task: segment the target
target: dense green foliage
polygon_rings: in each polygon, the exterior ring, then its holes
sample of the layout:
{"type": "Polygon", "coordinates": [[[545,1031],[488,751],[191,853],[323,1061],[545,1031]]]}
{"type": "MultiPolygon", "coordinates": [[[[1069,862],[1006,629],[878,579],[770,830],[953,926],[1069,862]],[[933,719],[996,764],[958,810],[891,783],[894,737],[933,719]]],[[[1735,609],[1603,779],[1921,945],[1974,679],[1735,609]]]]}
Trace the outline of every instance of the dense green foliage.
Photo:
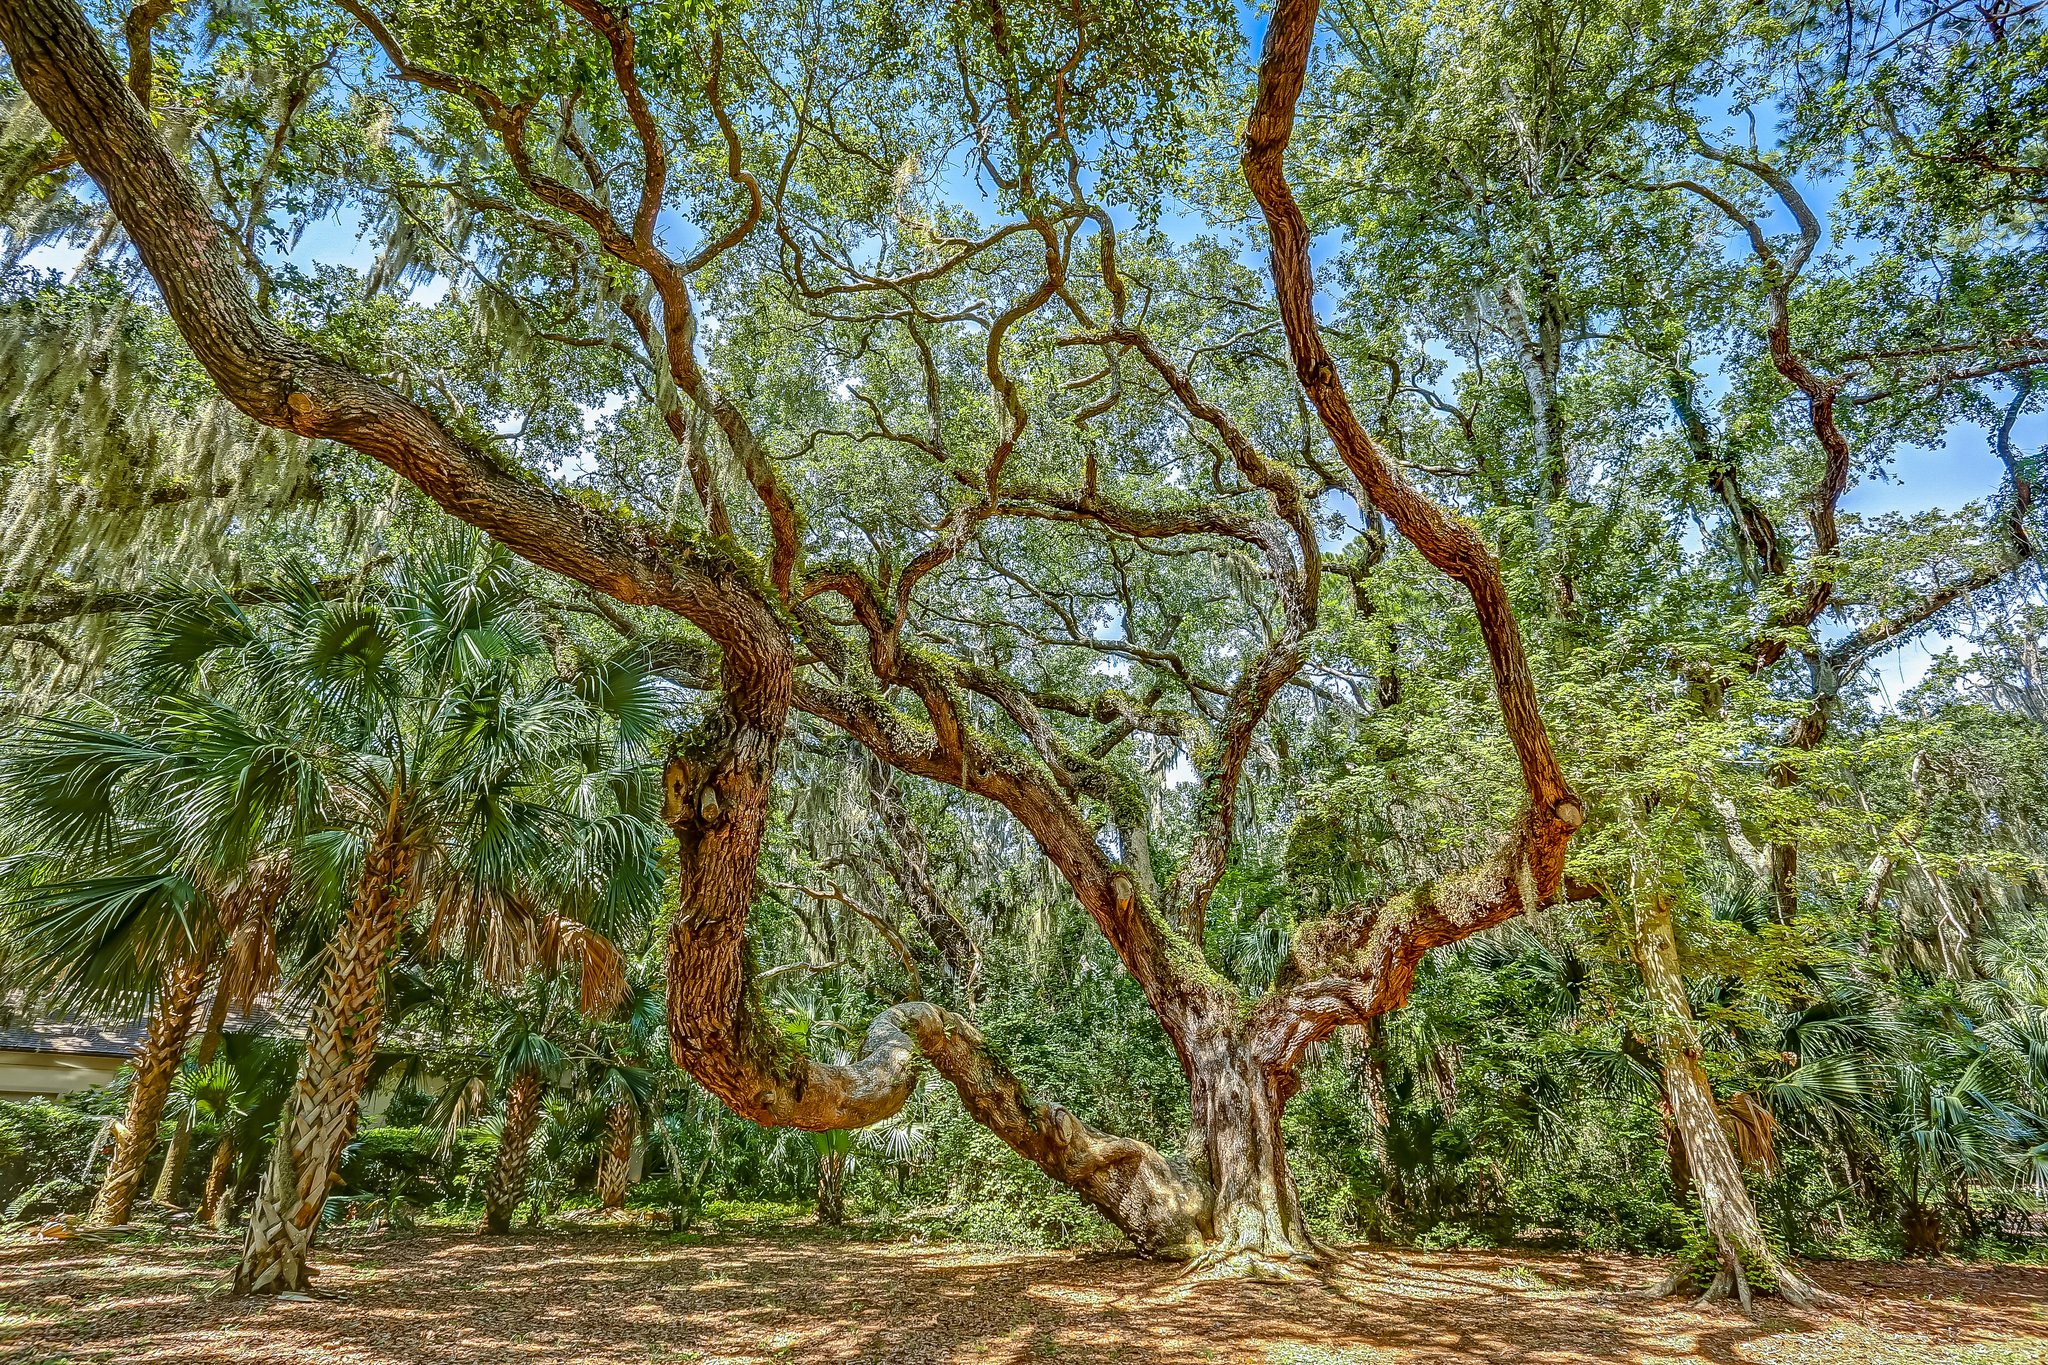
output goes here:
{"type": "MultiPolygon", "coordinates": [[[[1290,170],[1318,241],[1327,338],[1361,414],[1420,489],[1477,525],[1502,560],[1555,746],[1590,816],[1570,849],[1567,901],[1429,955],[1403,1008],[1318,1047],[1284,1118],[1304,1207],[1325,1233],[1458,1246],[1524,1240],[1698,1254],[1703,1234],[1661,1067],[1688,1037],[1772,1238],[1800,1255],[2037,1248],[2048,1170],[2048,528],[2045,12],[1994,6],[1340,0],[1328,7],[1290,170]],[[1647,906],[1673,915],[1691,1022],[1644,981],[1647,906]]],[[[547,185],[629,209],[644,139],[603,43],[554,5],[406,4],[276,3],[185,6],[156,32],[155,101],[283,327],[409,397],[508,466],[762,584],[793,533],[816,589],[778,612],[852,633],[864,584],[1005,760],[1058,772],[1096,843],[1152,902],[1202,857],[1224,765],[1242,765],[1201,938],[1203,965],[1252,997],[1273,985],[1302,929],[1478,862],[1524,800],[1469,598],[1394,534],[1332,451],[1295,386],[1234,148],[1263,20],[1211,4],[631,6],[638,63],[674,163],[646,230],[693,259],[688,342],[662,349],[650,289],[547,185]],[[1235,757],[1222,753],[1261,660],[1285,655],[1293,524],[1258,460],[1299,484],[1320,565],[1313,633],[1235,757]],[[471,82],[535,117],[534,148],[515,152],[471,82]]],[[[1013,1241],[1086,1241],[1108,1229],[926,1080],[902,1112],[849,1138],[761,1128],[722,1109],[671,1058],[661,999],[677,846],[657,822],[662,760],[705,723],[712,647],[691,627],[517,562],[356,453],[260,427],[216,397],[100,199],[5,74],[0,82],[0,470],[9,540],[0,586],[9,725],[0,773],[10,899],[0,951],[8,1011],[146,1009],[177,946],[203,942],[208,906],[267,860],[291,869],[254,991],[302,1015],[374,830],[401,804],[418,812],[432,867],[400,937],[376,1082],[389,1106],[342,1163],[343,1196],[469,1207],[498,1152],[502,1096],[523,1073],[546,1083],[526,1189],[545,1208],[594,1194],[613,1116],[629,1112],[648,1177],[632,1201],[693,1217],[711,1201],[826,1201],[842,1170],[852,1214],[1013,1241]]],[[[747,950],[767,1017],[814,1059],[851,1058],[880,1010],[919,997],[967,1012],[1021,1081],[1105,1129],[1196,1161],[1188,1077],[1138,984],[1012,811],[887,765],[814,705],[783,743],[747,950]]],[[[233,1128],[249,1190],[289,1073],[192,1098],[206,1140],[233,1128]]],[[[36,1105],[0,1108],[0,1197],[77,1125],[36,1105]]],[[[943,706],[837,660],[799,664],[927,735],[943,706]]]]}

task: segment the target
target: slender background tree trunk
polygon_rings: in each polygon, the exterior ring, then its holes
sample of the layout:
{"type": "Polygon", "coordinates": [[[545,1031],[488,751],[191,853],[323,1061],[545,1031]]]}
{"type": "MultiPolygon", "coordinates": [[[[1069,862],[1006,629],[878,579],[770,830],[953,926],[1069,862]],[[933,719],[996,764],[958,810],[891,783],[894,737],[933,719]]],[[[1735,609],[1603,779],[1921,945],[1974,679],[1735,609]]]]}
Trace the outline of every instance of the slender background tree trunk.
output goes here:
{"type": "Polygon", "coordinates": [[[1391,1105],[1380,1019],[1376,1018],[1346,1033],[1350,1074],[1366,1109],[1368,1146],[1380,1170],[1383,1184],[1379,1204],[1371,1213],[1371,1230],[1376,1240],[1385,1238],[1401,1219],[1406,1198],[1401,1175],[1391,1149],[1391,1105]]]}
{"type": "Polygon", "coordinates": [[[846,1154],[835,1144],[820,1145],[818,1153],[816,1212],[819,1223],[827,1226],[838,1227],[845,1222],[844,1189],[843,1185],[846,1154]]]}
{"type": "MultiPolygon", "coordinates": [[[[184,1163],[189,1152],[194,1115],[189,1108],[180,1115],[160,1171],[153,1195],[155,1202],[166,1205],[175,1203],[184,1163]]],[[[203,1068],[210,1064],[218,1048],[224,1027],[227,999],[227,992],[217,982],[214,997],[207,1014],[207,1021],[194,1057],[194,1066],[203,1068]]]]}
{"type": "Polygon", "coordinates": [[[98,1226],[117,1226],[128,1222],[154,1144],[171,1083],[176,1076],[210,964],[211,953],[193,951],[166,974],[155,1015],[146,1033],[144,1043],[133,1062],[135,1082],[108,1171],[90,1210],[89,1221],[98,1226]]]}
{"type": "Polygon", "coordinates": [[[199,1220],[217,1227],[226,1226],[228,1202],[224,1198],[228,1192],[228,1184],[233,1172],[236,1147],[232,1130],[224,1126],[213,1154],[199,1210],[199,1220]]]}
{"type": "Polygon", "coordinates": [[[622,1208],[628,1188],[630,1163],[636,1125],[633,1105],[626,1100],[612,1104],[607,1117],[606,1143],[600,1160],[598,1187],[600,1206],[608,1210],[622,1208]]]}
{"type": "Polygon", "coordinates": [[[1715,1299],[1733,1291],[1747,1308],[1752,1292],[1751,1273],[1767,1272],[1777,1293],[1794,1303],[1810,1303],[1813,1291],[1770,1248],[1742,1176],[1736,1154],[1722,1126],[1710,1082],[1704,1070],[1678,955],[1670,901],[1660,896],[1634,911],[1634,944],[1647,992],[1662,1014],[1656,1046],[1671,1122],[1682,1144],[1686,1165],[1697,1189],[1703,1220],[1719,1255],[1719,1268],[1702,1296],[1715,1299]]]}

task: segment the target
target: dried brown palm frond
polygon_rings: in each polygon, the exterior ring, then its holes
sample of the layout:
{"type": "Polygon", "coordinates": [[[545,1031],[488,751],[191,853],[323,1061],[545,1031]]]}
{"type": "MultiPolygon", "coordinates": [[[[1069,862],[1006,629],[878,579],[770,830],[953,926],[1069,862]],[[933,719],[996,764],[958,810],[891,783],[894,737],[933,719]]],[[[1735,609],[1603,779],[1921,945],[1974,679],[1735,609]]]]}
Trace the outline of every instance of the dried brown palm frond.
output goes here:
{"type": "Polygon", "coordinates": [[[594,1018],[609,1014],[625,1002],[630,989],[624,956],[608,937],[577,920],[558,914],[550,914],[542,920],[541,968],[556,972],[573,963],[577,968],[579,983],[579,1008],[584,1015],[594,1018]]]}
{"type": "Polygon", "coordinates": [[[217,989],[225,995],[230,1009],[247,1012],[258,999],[274,991],[278,986],[277,917],[291,883],[289,865],[283,858],[265,858],[257,862],[232,886],[219,893],[222,910],[222,930],[226,934],[217,989]]]}
{"type": "Polygon", "coordinates": [[[436,897],[433,917],[426,932],[430,950],[462,957],[472,962],[483,980],[500,991],[514,986],[539,962],[541,951],[539,918],[530,905],[514,894],[454,881],[443,886],[436,897]]]}
{"type": "Polygon", "coordinates": [[[555,973],[575,968],[579,979],[579,1009],[591,1018],[607,1014],[621,1005],[629,992],[624,955],[605,935],[576,919],[552,911],[542,912],[524,896],[469,886],[445,886],[437,897],[426,940],[437,951],[458,954],[473,962],[481,979],[499,991],[512,989],[532,971],[555,973]]]}
{"type": "Polygon", "coordinates": [[[1765,1105],[1748,1092],[1742,1091],[1729,1096],[1721,1105],[1722,1122],[1743,1166],[1770,1174],[1776,1171],[1775,1131],[1778,1122],[1765,1105]]]}

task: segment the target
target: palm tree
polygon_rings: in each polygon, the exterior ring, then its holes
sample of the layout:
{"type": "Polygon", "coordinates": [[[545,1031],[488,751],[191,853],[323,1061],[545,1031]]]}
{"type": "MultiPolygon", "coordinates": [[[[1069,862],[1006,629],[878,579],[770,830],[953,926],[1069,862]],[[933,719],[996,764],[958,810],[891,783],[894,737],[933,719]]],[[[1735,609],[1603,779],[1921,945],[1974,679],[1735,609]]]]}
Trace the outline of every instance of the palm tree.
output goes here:
{"type": "Polygon", "coordinates": [[[171,1103],[178,1112],[179,1131],[189,1134],[194,1124],[203,1117],[213,1120],[218,1134],[199,1208],[200,1222],[213,1222],[219,1213],[237,1151],[232,1129],[247,1114],[247,1100],[238,1071],[224,1058],[213,1057],[203,1062],[196,1060],[174,1083],[171,1103]]]}
{"type": "MultiPolygon", "coordinates": [[[[644,1121],[654,1113],[655,1079],[651,1069],[632,1063],[609,1047],[600,1056],[600,1072],[591,1096],[604,1110],[606,1116],[596,1184],[601,1209],[614,1210],[622,1207],[628,1190],[633,1147],[644,1121]]],[[[659,1009],[660,1001],[652,992],[641,992],[639,997],[659,1009]]]]}
{"type": "MultiPolygon", "coordinates": [[[[466,537],[404,562],[395,576],[336,599],[303,570],[288,571],[270,603],[245,609],[223,593],[178,601],[146,615],[128,659],[141,701],[117,728],[70,736],[84,753],[56,783],[74,807],[141,790],[189,863],[208,870],[247,866],[257,854],[286,848],[294,884],[338,922],[328,944],[291,1113],[252,1213],[236,1282],[243,1291],[303,1288],[307,1253],[336,1166],[352,1135],[381,1020],[384,971],[411,911],[433,887],[454,885],[481,899],[508,897],[530,868],[558,859],[570,817],[528,797],[590,730],[587,707],[543,666],[547,655],[507,554],[466,537]]],[[[159,1104],[184,1036],[167,1024],[165,1043],[147,1055],[159,1104]]],[[[189,934],[191,954],[211,942],[189,934]]]]}
{"type": "Polygon", "coordinates": [[[600,1207],[606,1210],[617,1210],[623,1206],[630,1182],[632,1150],[638,1132],[640,1108],[631,1098],[611,1098],[606,1105],[605,1135],[598,1168],[597,1189],[600,1207]]]}
{"type": "Polygon", "coordinates": [[[247,859],[245,846],[211,847],[191,843],[157,800],[164,787],[190,775],[185,756],[121,729],[93,723],[80,714],[31,720],[16,733],[0,766],[0,823],[17,854],[6,867],[8,932],[34,968],[34,981],[69,1006],[99,1012],[150,1011],[143,1044],[130,1063],[133,1084],[106,1175],[94,1201],[89,1221],[110,1227],[128,1222],[209,977],[221,963],[212,1016],[239,998],[244,1005],[264,978],[276,910],[286,882],[274,861],[247,859]]]}
{"type": "Polygon", "coordinates": [[[212,964],[260,882],[272,896],[280,877],[329,924],[299,1083],[252,1215],[235,1283],[242,1291],[304,1288],[308,1252],[336,1165],[351,1138],[382,1018],[385,970],[414,907],[433,898],[436,935],[489,922],[532,950],[497,954],[507,975],[522,973],[533,953],[581,961],[586,999],[614,992],[588,920],[649,908],[659,895],[654,855],[658,784],[639,765],[662,712],[655,684],[627,658],[582,670],[573,688],[547,666],[552,660],[506,551],[474,537],[446,542],[338,598],[305,569],[289,569],[264,603],[246,608],[224,593],[172,600],[142,614],[116,683],[94,717],[39,721],[6,755],[6,823],[38,837],[12,846],[65,850],[63,861],[21,860],[30,953],[104,994],[161,995],[102,1218],[126,1217],[212,964]]]}
{"type": "Polygon", "coordinates": [[[498,1158],[486,1187],[483,1232],[500,1236],[510,1230],[512,1218],[524,1194],[527,1166],[541,1115],[541,1103],[545,1086],[560,1075],[567,1060],[562,1049],[544,1033],[542,1021],[523,1009],[510,1012],[493,1041],[497,1080],[507,1096],[498,1158]]]}
{"type": "Polygon", "coordinates": [[[629,976],[619,1008],[596,1032],[594,1055],[596,1078],[590,1093],[606,1114],[596,1184],[601,1209],[621,1209],[628,1191],[633,1145],[644,1125],[658,1116],[656,1075],[653,1064],[660,1053],[664,1024],[664,1002],[658,986],[639,976],[629,976]]]}
{"type": "Polygon", "coordinates": [[[116,1129],[116,1143],[107,1173],[96,1195],[87,1220],[95,1225],[116,1226],[127,1223],[153,1146],[172,1081],[177,1072],[210,966],[210,951],[188,941],[185,950],[167,969],[142,1046],[131,1062],[135,1078],[127,1111],[116,1129]]]}
{"type": "Polygon", "coordinates": [[[255,654],[306,661],[308,705],[252,677],[252,700],[280,702],[280,717],[332,746],[320,762],[334,821],[318,834],[352,888],[308,1033],[306,1057],[285,1137],[278,1143],[250,1222],[236,1283],[243,1292],[302,1288],[309,1274],[306,1257],[335,1169],[353,1133],[381,1019],[384,969],[410,911],[438,886],[444,908],[450,901],[501,907],[513,904],[533,869],[556,859],[569,817],[531,798],[589,727],[587,707],[542,668],[546,652],[505,551],[466,537],[439,553],[411,561],[381,600],[307,603],[284,621],[279,646],[255,654]]]}

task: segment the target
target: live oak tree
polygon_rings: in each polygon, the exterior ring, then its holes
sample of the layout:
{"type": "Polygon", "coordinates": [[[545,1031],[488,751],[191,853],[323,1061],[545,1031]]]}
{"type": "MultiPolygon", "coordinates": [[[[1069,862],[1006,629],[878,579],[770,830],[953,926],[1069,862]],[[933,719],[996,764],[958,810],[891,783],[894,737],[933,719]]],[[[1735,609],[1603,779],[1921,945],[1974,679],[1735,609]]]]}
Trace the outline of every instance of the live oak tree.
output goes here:
{"type": "Polygon", "coordinates": [[[1228,23],[1223,13],[986,10],[890,17],[879,34],[822,15],[770,12],[722,27],[578,4],[548,15],[555,69],[509,64],[511,32],[348,4],[331,37],[401,129],[365,176],[417,233],[420,192],[444,197],[475,260],[498,263],[479,294],[577,310],[570,343],[617,351],[681,454],[667,506],[617,510],[574,500],[481,448],[484,433],[296,340],[250,299],[249,265],[70,5],[48,3],[10,12],[4,33],[17,77],[122,224],[199,361],[230,401],[265,424],[354,446],[536,563],[624,603],[679,615],[715,645],[714,706],[668,764],[666,813],[680,841],[681,904],[669,938],[670,1035],[679,1061],[734,1110],[761,1121],[823,1130],[873,1123],[904,1103],[921,1054],[957,1087],[970,1112],[1152,1252],[1197,1253],[1225,1269],[1317,1257],[1288,1172],[1279,1121],[1304,1053],[1333,1029],[1397,1007],[1420,955],[1554,897],[1579,807],[1552,757],[1500,573],[1478,534],[1415,491],[1350,413],[1310,312],[1306,234],[1279,167],[1315,15],[1296,6],[1272,28],[1245,167],[1267,213],[1283,321],[1305,389],[1348,474],[1324,474],[1294,453],[1316,433],[1201,369],[1203,332],[1230,343],[1198,286],[1222,264],[1119,233],[1112,207],[1145,197],[1228,23]],[[763,1019],[745,973],[745,926],[777,756],[793,708],[845,729],[888,765],[996,801],[1027,827],[1144,991],[1189,1074],[1198,1133],[1189,1170],[1022,1090],[964,1020],[915,1001],[884,1013],[853,1063],[825,1066],[789,1046],[763,1019]],[[1323,583],[1315,498],[1353,479],[1402,534],[1473,594],[1530,800],[1497,853],[1474,869],[1303,932],[1273,992],[1248,1000],[1203,958],[1204,910],[1231,849],[1245,758],[1275,696],[1299,674],[1323,583]],[[1062,689],[1020,666],[1008,622],[959,613],[961,598],[1032,600],[1042,585],[1005,576],[1008,546],[1042,537],[1134,592],[1169,555],[1222,588],[1186,604],[1131,602],[1114,634],[1045,600],[1054,644],[1119,657],[1149,680],[1134,694],[1070,666],[1062,689]],[[1110,755],[1134,733],[1195,733],[1201,795],[1194,839],[1167,879],[1135,857],[1143,815],[1110,755]],[[918,192],[961,136],[1002,221],[983,228],[918,192]],[[885,471],[920,491],[884,517],[828,519],[835,482],[885,471]],[[813,381],[759,385],[731,362],[769,345],[809,356],[813,381]],[[1194,659],[1174,639],[1189,610],[1237,622],[1194,659]],[[683,210],[706,222],[699,250],[675,254],[663,218],[683,210]],[[775,53],[798,45],[816,57],[794,78],[775,53]]]}
{"type": "MultiPolygon", "coordinates": [[[[1253,1270],[1320,1255],[1300,1215],[1279,1123],[1317,1041],[1400,1006],[1423,954],[1559,896],[1567,841],[1590,826],[1581,884],[1630,924],[1675,1117],[1682,1110],[1727,1282],[1767,1253],[1733,1167],[1685,998],[1682,925],[1700,860],[1754,861],[1789,923],[1817,893],[1803,784],[1863,663],[2004,582],[2028,552],[2029,465],[2010,440],[2030,388],[1994,412],[1989,397],[2038,358],[2025,290],[1947,287],[1959,279],[2032,280],[2010,237],[1947,253],[1948,275],[1842,264],[1819,251],[1784,165],[1841,143],[1838,109],[1800,105],[1814,144],[1745,149],[1698,112],[1728,60],[1776,61],[1783,30],[1708,6],[1610,18],[1540,4],[1497,15],[1426,6],[1281,4],[1271,16],[1238,164],[1228,10],[971,6],[848,15],[777,6],[721,17],[646,7],[307,6],[224,27],[221,57],[159,62],[151,98],[133,96],[68,4],[37,0],[0,20],[17,79],[54,128],[23,165],[41,204],[131,243],[211,382],[259,425],[359,450],[575,588],[558,607],[613,629],[708,701],[671,756],[663,785],[682,860],[666,966],[675,1057],[730,1108],[757,1121],[833,1132],[897,1113],[924,1057],[994,1132],[1149,1250],[1253,1270]],[[1195,1127],[1185,1161],[1095,1129],[1015,1081],[965,1018],[920,999],[884,1012],[847,1064],[805,1056],[757,994],[747,928],[777,793],[803,780],[789,738],[822,725],[868,750],[875,855],[934,948],[926,972],[971,1007],[980,956],[932,883],[904,797],[917,777],[1003,810],[1029,833],[1144,995],[1187,1075],[1195,1127]],[[1340,706],[1469,767],[1469,791],[1430,855],[1360,870],[1361,843],[1332,839],[1323,911],[1257,972],[1214,933],[1245,832],[1302,772],[1297,737],[1340,706]],[[2013,487],[1999,514],[1857,524],[1837,503],[1888,449],[1989,413],[2013,487]],[[375,269],[308,288],[279,263],[290,222],[345,205],[385,232],[375,269]],[[186,81],[210,101],[193,141],[164,140],[145,117],[186,81]],[[1534,679],[1574,766],[1611,775],[1584,803],[1563,780],[1534,679]],[[1237,242],[1155,227],[1182,192],[1237,242]],[[1339,226],[1336,308],[1316,294],[1310,243],[1339,226]],[[1709,784],[1663,763],[1679,732],[1708,734],[1709,784]],[[1492,679],[1508,744],[1497,756],[1466,732],[1491,731],[1481,680],[1492,679]],[[438,275],[449,300],[408,308],[396,292],[438,275]],[[1774,753],[1762,788],[1731,755],[1774,753]]],[[[871,892],[809,872],[769,894],[836,906],[871,892]]],[[[176,20],[145,5],[123,35],[131,57],[172,41],[176,20]]],[[[1909,217],[1924,246],[1956,218],[1909,217]]]]}

